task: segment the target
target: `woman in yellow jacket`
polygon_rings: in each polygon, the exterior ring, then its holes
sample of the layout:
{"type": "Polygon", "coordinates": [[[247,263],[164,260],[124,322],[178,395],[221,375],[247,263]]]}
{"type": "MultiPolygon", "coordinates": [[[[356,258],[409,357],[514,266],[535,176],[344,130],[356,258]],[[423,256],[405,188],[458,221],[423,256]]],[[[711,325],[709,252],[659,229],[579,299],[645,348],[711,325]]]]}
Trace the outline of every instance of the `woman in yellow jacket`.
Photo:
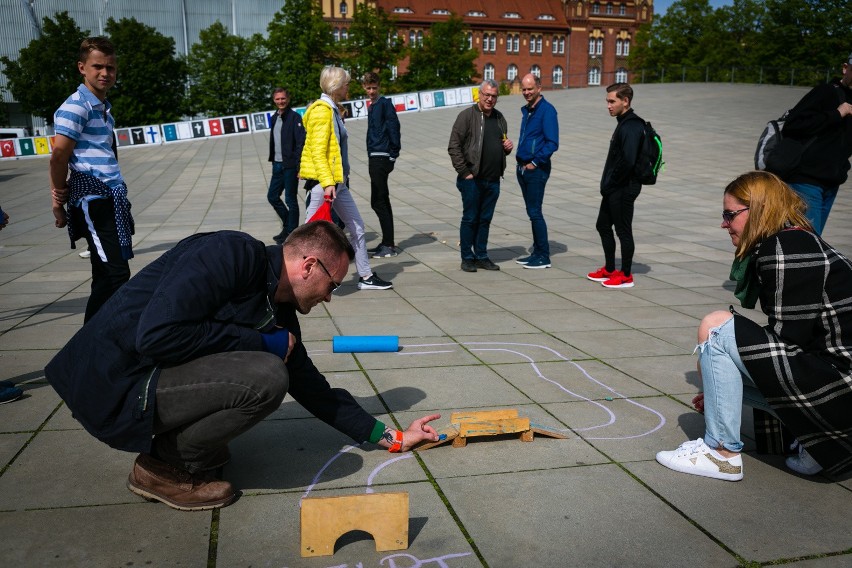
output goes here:
{"type": "Polygon", "coordinates": [[[348,135],[338,108],[338,103],[347,98],[350,79],[349,73],[340,67],[327,66],[323,69],[320,76],[321,97],[306,110],[303,121],[306,132],[306,139],[300,162],[300,176],[308,181],[305,186],[311,189],[310,203],[306,213],[306,220],[310,219],[325,199],[331,199],[333,208],[344,223],[349,233],[349,239],[355,251],[356,268],[359,274],[358,289],[391,289],[393,283],[382,280],[371,269],[368,258],[363,220],[348,186],[349,171],[348,150],[348,135]]]}

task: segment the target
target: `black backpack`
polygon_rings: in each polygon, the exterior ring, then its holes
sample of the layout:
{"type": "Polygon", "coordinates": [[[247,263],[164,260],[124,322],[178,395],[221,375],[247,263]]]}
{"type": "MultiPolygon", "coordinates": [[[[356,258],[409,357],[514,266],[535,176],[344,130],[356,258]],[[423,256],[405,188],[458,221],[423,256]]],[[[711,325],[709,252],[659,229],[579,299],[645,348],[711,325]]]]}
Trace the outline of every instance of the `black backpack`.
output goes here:
{"type": "Polygon", "coordinates": [[[643,138],[637,160],[634,166],[634,178],[643,185],[655,185],[658,174],[663,170],[665,163],[663,160],[663,148],[661,138],[650,123],[641,119],[644,124],[644,131],[643,138]]]}

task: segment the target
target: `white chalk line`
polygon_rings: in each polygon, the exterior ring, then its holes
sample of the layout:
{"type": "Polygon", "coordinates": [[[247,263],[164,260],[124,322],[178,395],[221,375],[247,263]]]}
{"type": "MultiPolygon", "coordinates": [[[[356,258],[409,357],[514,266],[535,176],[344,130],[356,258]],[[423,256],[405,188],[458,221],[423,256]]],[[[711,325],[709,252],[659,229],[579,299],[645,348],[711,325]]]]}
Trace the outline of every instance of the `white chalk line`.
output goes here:
{"type": "MultiPolygon", "coordinates": [[[[657,416],[659,420],[656,426],[645,432],[631,436],[599,437],[581,436],[587,440],[620,440],[633,439],[649,435],[663,427],[666,422],[665,417],[659,412],[624,395],[593,377],[579,364],[551,348],[546,346],[535,344],[507,342],[468,342],[464,343],[443,343],[404,345],[403,348],[490,345],[502,345],[539,348],[548,351],[560,359],[573,365],[589,380],[607,390],[619,398],[657,416]]],[[[534,359],[522,352],[504,348],[474,348],[470,351],[501,351],[513,354],[527,360],[538,377],[543,380],[552,384],[564,392],[581,400],[593,404],[605,412],[609,418],[607,422],[583,428],[572,428],[556,429],[560,431],[586,432],[609,426],[616,422],[616,417],[613,411],[604,404],[574,392],[556,381],[545,376],[540,370],[534,359]]],[[[366,493],[374,493],[372,486],[375,478],[382,469],[396,462],[414,456],[410,452],[387,460],[372,470],[367,479],[366,493]]],[[[342,454],[360,446],[349,445],[344,447],[325,464],[316,475],[302,497],[303,500],[312,490],[325,470],[342,454]]],[[[456,350],[442,350],[407,352],[398,352],[397,355],[423,355],[454,352],[456,350]]]]}

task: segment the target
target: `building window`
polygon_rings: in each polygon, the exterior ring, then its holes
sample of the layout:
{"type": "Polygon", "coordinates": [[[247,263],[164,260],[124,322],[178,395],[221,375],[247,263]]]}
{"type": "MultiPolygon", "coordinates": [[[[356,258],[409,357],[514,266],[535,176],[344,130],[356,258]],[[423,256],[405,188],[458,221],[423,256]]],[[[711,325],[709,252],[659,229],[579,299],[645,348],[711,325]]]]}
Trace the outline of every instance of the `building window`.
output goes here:
{"type": "Polygon", "coordinates": [[[629,56],[630,48],[630,40],[626,38],[623,42],[622,55],[625,56],[629,56]]]}
{"type": "Polygon", "coordinates": [[[486,80],[493,80],[495,77],[495,68],[493,64],[489,63],[485,65],[483,78],[486,80]]]}
{"type": "Polygon", "coordinates": [[[391,67],[391,80],[396,80],[398,77],[398,66],[394,65],[392,66],[391,67]]]}
{"type": "MultiPolygon", "coordinates": [[[[433,15],[450,15],[450,11],[446,9],[433,9],[430,13],[433,15]]],[[[413,11],[409,9],[409,13],[413,13],[413,11]]]]}
{"type": "Polygon", "coordinates": [[[518,74],[518,68],[515,64],[511,64],[508,66],[507,75],[507,80],[512,81],[513,81],[517,78],[518,74]]]}
{"type": "Polygon", "coordinates": [[[598,38],[596,41],[596,54],[598,55],[602,55],[603,53],[603,45],[604,41],[603,38],[598,38]]]}
{"type": "Polygon", "coordinates": [[[628,82],[628,74],[626,70],[622,67],[617,69],[615,76],[615,81],[617,82],[624,83],[628,82]]]}
{"type": "Polygon", "coordinates": [[[496,37],[496,33],[489,34],[484,34],[483,45],[483,50],[492,53],[496,52],[496,44],[497,46],[496,37]]]}
{"type": "Polygon", "coordinates": [[[537,65],[533,65],[530,70],[530,73],[537,77],[541,78],[541,70],[539,66],[537,65]]]}
{"type": "Polygon", "coordinates": [[[531,34],[529,42],[530,52],[532,54],[538,53],[542,53],[543,40],[541,35],[536,36],[531,34]]]}
{"type": "Polygon", "coordinates": [[[558,38],[557,36],[553,36],[552,41],[552,53],[557,55],[558,51],[558,38]]]}
{"type": "Polygon", "coordinates": [[[621,4],[619,8],[619,15],[624,16],[626,15],[626,8],[625,4],[621,4]]]}
{"type": "Polygon", "coordinates": [[[508,19],[520,19],[521,17],[520,13],[514,12],[505,12],[502,17],[508,19]]]}
{"type": "Polygon", "coordinates": [[[487,17],[487,14],[482,11],[472,10],[465,14],[469,17],[487,17]]]}
{"type": "Polygon", "coordinates": [[[549,14],[541,14],[535,18],[538,20],[549,21],[555,21],[556,19],[553,15],[548,13],[549,14]]]}
{"type": "Polygon", "coordinates": [[[600,4],[596,2],[592,5],[592,14],[600,14],[600,4]]]}
{"type": "Polygon", "coordinates": [[[565,44],[565,38],[558,36],[553,36],[552,43],[552,54],[564,54],[565,44]]]}
{"type": "Polygon", "coordinates": [[[342,1],[339,5],[339,10],[341,15],[345,16],[346,15],[348,11],[348,7],[346,2],[342,1]]]}
{"type": "Polygon", "coordinates": [[[422,47],[423,41],[423,33],[422,31],[418,31],[417,34],[417,45],[418,47],[422,47]]]}
{"type": "Polygon", "coordinates": [[[594,38],[590,38],[589,43],[589,55],[595,55],[595,47],[596,43],[594,38]]]}
{"type": "Polygon", "coordinates": [[[416,44],[416,34],[412,29],[409,33],[409,46],[413,48],[416,44]]]}
{"type": "Polygon", "coordinates": [[[611,3],[608,3],[606,6],[606,13],[607,15],[611,15],[615,12],[613,12],[613,7],[611,3]]]}
{"type": "Polygon", "coordinates": [[[468,49],[473,49],[473,35],[471,32],[467,32],[467,41],[468,49]]]}
{"type": "Polygon", "coordinates": [[[412,9],[408,7],[396,7],[393,9],[393,13],[398,13],[409,14],[414,13],[412,9]]]}
{"type": "Polygon", "coordinates": [[[334,28],[333,31],[333,36],[334,42],[339,42],[340,40],[340,31],[338,28],[334,28]]]}
{"type": "Polygon", "coordinates": [[[553,85],[561,85],[563,80],[563,68],[560,66],[556,66],[553,68],[552,77],[553,85]]]}
{"type": "Polygon", "coordinates": [[[600,68],[594,67],[589,70],[588,79],[588,85],[600,85],[601,75],[600,68]]]}
{"type": "Polygon", "coordinates": [[[346,41],[348,38],[348,28],[342,28],[341,31],[341,39],[342,41],[346,41]]]}
{"type": "Polygon", "coordinates": [[[616,56],[621,56],[622,54],[622,43],[623,43],[622,39],[617,39],[616,42],[616,53],[615,51],[616,56]]]}

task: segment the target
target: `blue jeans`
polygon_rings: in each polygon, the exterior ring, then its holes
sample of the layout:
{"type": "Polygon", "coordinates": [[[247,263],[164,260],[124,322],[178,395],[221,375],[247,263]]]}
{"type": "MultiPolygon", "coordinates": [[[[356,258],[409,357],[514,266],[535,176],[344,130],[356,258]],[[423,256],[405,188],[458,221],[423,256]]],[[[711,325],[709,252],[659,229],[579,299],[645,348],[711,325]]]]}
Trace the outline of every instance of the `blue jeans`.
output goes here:
{"type": "Polygon", "coordinates": [[[542,207],[546,183],[549,177],[549,173],[537,168],[530,170],[518,165],[516,173],[526,207],[526,211],[531,223],[533,239],[533,247],[532,256],[541,258],[550,262],[547,226],[542,213],[542,207]]]}
{"type": "Polygon", "coordinates": [[[290,234],[299,224],[299,207],[297,191],[298,189],[297,168],[285,168],[283,162],[273,162],[272,175],[268,191],[267,198],[282,222],[283,233],[290,234]],[[286,205],[281,199],[282,192],[284,193],[286,205]]]}
{"type": "Polygon", "coordinates": [[[834,202],[838,191],[838,187],[825,188],[816,185],[799,183],[789,184],[799,196],[803,198],[807,206],[806,216],[813,226],[814,231],[817,235],[821,235],[834,202]]]}
{"type": "Polygon", "coordinates": [[[711,448],[715,449],[721,447],[733,452],[740,452],[744,446],[740,438],[743,391],[743,383],[756,387],[739,355],[736,342],[734,319],[732,315],[726,322],[710,330],[708,340],[695,347],[699,353],[699,363],[703,384],[704,396],[705,432],[704,441],[711,448]]]}
{"type": "Polygon", "coordinates": [[[488,258],[487,245],[491,222],[499,196],[500,188],[500,181],[488,181],[476,178],[466,179],[458,176],[456,184],[462,198],[463,212],[460,227],[460,236],[461,256],[462,260],[483,260],[488,258]]]}

